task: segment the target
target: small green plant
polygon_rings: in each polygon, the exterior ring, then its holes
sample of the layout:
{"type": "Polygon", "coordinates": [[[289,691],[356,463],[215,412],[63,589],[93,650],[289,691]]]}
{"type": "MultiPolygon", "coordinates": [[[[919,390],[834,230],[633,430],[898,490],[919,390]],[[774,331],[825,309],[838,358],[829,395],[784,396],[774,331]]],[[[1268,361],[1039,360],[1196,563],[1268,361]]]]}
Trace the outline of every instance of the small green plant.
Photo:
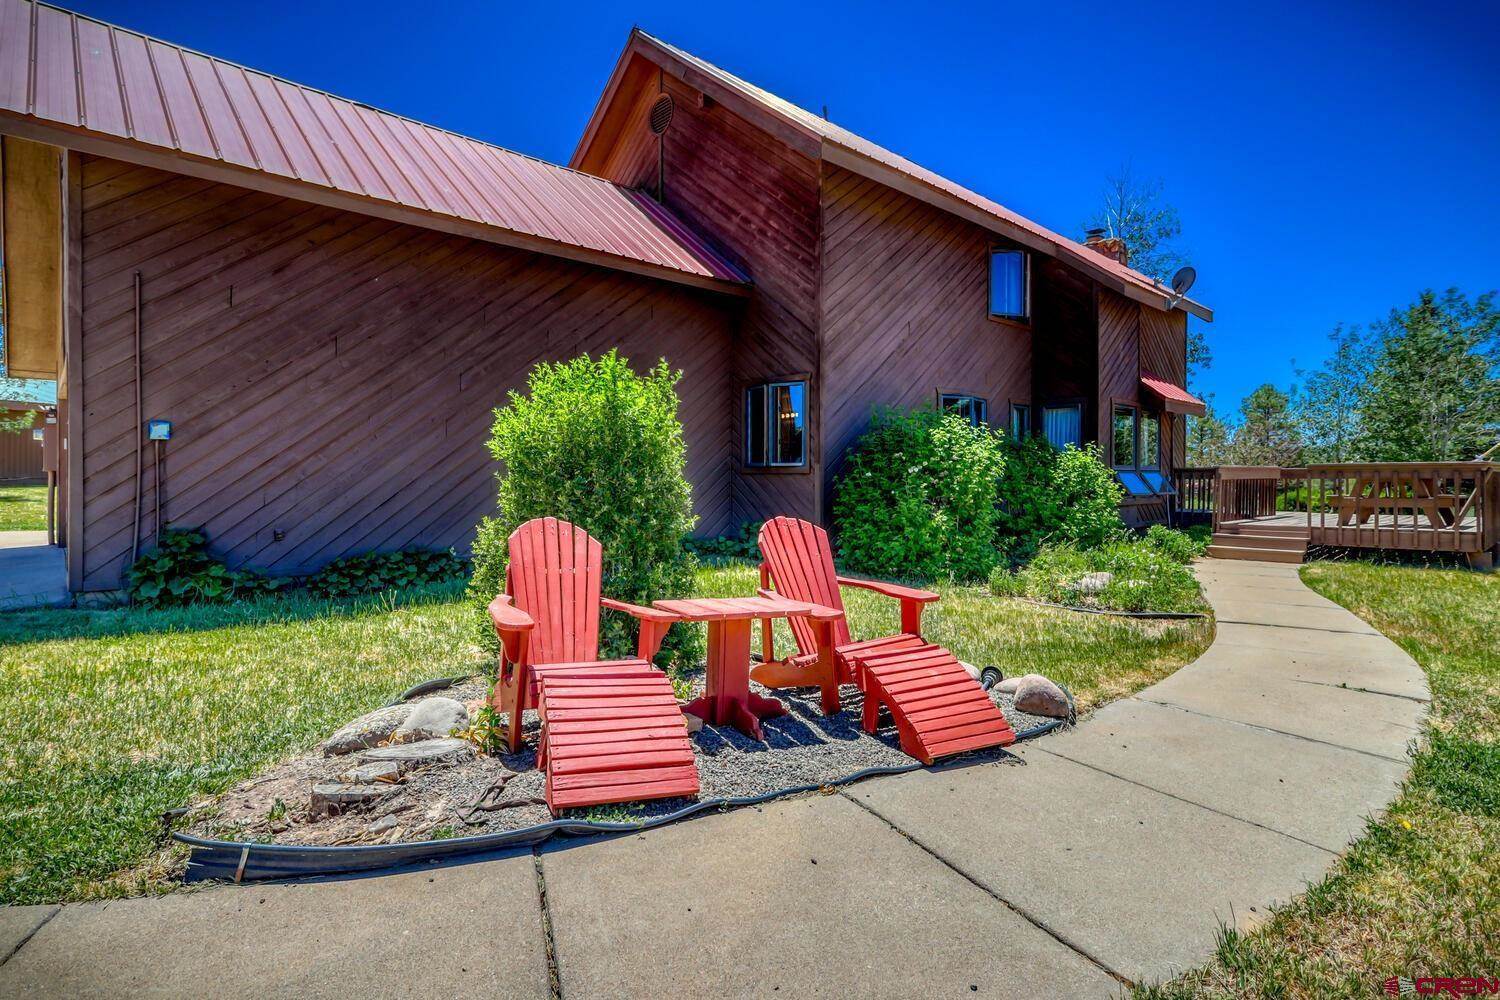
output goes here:
{"type": "Polygon", "coordinates": [[[956,414],[927,409],[905,412],[878,410],[869,431],[857,443],[836,485],[834,511],[841,560],[852,569],[882,576],[924,579],[982,579],[997,560],[993,544],[996,510],[996,487],[1004,465],[999,435],[985,427],[975,427],[956,414]]]}
{"type": "Polygon", "coordinates": [[[991,591],[1002,596],[1012,596],[1071,606],[1123,611],[1192,612],[1205,610],[1197,583],[1189,567],[1143,539],[1111,541],[1088,550],[1071,544],[1045,544],[1028,564],[1014,571],[999,566],[990,574],[991,591]]]}
{"type": "Polygon", "coordinates": [[[220,603],[280,591],[292,582],[286,578],[271,578],[246,570],[231,570],[221,561],[207,554],[205,536],[195,529],[169,529],[161,532],[156,547],[136,560],[128,572],[128,592],[133,602],[148,607],[157,608],[202,603],[220,603]]]}
{"type": "Polygon", "coordinates": [[[384,590],[399,590],[449,580],[466,575],[469,562],[448,551],[415,549],[395,552],[362,554],[335,560],[307,580],[307,588],[314,596],[337,598],[384,590]]]}
{"type": "Polygon", "coordinates": [[[285,818],[288,813],[288,807],[286,803],[280,796],[274,798],[273,803],[267,814],[267,820],[273,823],[277,822],[285,818]]]}
{"type": "Polygon", "coordinates": [[[471,742],[484,754],[492,755],[504,752],[507,748],[505,742],[505,731],[501,715],[490,705],[486,704],[476,712],[467,728],[454,730],[451,735],[471,742]]]}
{"type": "Polygon", "coordinates": [[[461,836],[459,832],[453,825],[439,825],[431,829],[428,834],[429,840],[435,841],[440,840],[452,839],[461,836]]]}
{"type": "Polygon", "coordinates": [[[1087,548],[1124,535],[1125,528],[1118,511],[1124,493],[1109,468],[1101,461],[1096,447],[1057,449],[1043,438],[1033,436],[1009,443],[999,489],[1000,514],[997,520],[996,543],[1012,565],[1026,563],[1045,542],[1071,543],[1087,548]]]}
{"type": "MultiPolygon", "coordinates": [[[[685,450],[675,387],[680,375],[662,361],[642,375],[632,370],[626,359],[612,351],[597,359],[583,356],[564,363],[540,363],[528,376],[528,393],[511,392],[507,405],[495,410],[489,450],[500,463],[498,516],[481,521],[474,546],[474,571],[469,590],[480,640],[493,649],[497,642],[484,609],[503,587],[508,535],[524,521],[551,515],[582,528],[601,543],[604,553],[602,593],[614,599],[641,604],[689,595],[695,562],[682,543],[695,524],[691,488],[685,476],[685,450]]],[[[637,624],[628,615],[608,610],[601,619],[599,653],[605,658],[633,656],[637,624]]],[[[677,624],[668,633],[659,662],[699,663],[703,652],[702,630],[677,624]]]]}
{"type": "Polygon", "coordinates": [[[1209,540],[1209,530],[1204,526],[1183,530],[1170,529],[1162,525],[1151,525],[1143,537],[1145,543],[1163,555],[1179,563],[1188,564],[1205,553],[1209,540]]]}
{"type": "Polygon", "coordinates": [[[758,543],[758,535],[763,522],[747,522],[735,531],[717,537],[705,538],[690,537],[684,540],[684,546],[702,562],[709,565],[719,565],[730,562],[742,561],[758,562],[761,556],[758,543]]]}

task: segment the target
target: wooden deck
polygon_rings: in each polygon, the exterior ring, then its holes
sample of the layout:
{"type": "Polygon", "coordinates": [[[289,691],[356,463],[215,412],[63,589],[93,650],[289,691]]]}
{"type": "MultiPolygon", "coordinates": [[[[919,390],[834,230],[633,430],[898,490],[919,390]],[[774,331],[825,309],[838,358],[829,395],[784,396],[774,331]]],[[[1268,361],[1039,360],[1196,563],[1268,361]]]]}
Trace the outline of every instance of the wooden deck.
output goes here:
{"type": "MultiPolygon", "coordinates": [[[[1467,555],[1473,565],[1489,567],[1500,554],[1500,464],[1489,462],[1419,463],[1347,464],[1289,468],[1267,467],[1223,467],[1212,471],[1212,490],[1196,490],[1197,501],[1210,497],[1215,541],[1209,553],[1230,558],[1256,558],[1256,551],[1276,553],[1286,561],[1298,561],[1308,545],[1397,551],[1446,552],[1467,555]]],[[[1184,470],[1200,480],[1211,470],[1184,470]]]]}

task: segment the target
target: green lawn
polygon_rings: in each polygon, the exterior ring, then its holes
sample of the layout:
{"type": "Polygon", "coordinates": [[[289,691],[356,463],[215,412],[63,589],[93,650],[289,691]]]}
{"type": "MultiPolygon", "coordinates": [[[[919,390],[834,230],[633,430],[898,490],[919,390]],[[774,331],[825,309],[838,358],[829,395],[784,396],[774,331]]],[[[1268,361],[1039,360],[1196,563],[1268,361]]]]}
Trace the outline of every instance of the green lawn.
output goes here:
{"type": "MultiPolygon", "coordinates": [[[[377,706],[419,680],[486,669],[488,657],[471,641],[471,620],[456,585],[404,597],[332,602],[292,597],[222,608],[93,611],[59,610],[0,614],[0,902],[23,903],[123,895],[171,888],[171,852],[161,850],[160,814],[197,796],[218,792],[313,743],[356,714],[377,706]]],[[[972,663],[1000,665],[1008,674],[1036,669],[1070,686],[1085,707],[1121,695],[1175,670],[1206,646],[1210,627],[1203,623],[1147,625],[1051,611],[991,596],[980,587],[948,587],[927,618],[929,635],[972,663]]],[[[896,607],[871,594],[849,591],[851,619],[857,635],[895,630],[896,607]]],[[[757,581],[754,569],[738,566],[702,570],[698,588],[704,596],[751,594],[757,581]]]]}
{"type": "Polygon", "coordinates": [[[1227,997],[1304,998],[1373,997],[1389,976],[1500,976],[1500,575],[1353,562],[1311,564],[1302,576],[1313,589],[1349,608],[1399,643],[1426,670],[1434,701],[1429,725],[1399,799],[1371,825],[1325,880],[1277,911],[1252,934],[1223,933],[1213,962],[1161,987],[1135,991],[1137,998],[1227,997]]]}
{"type": "Polygon", "coordinates": [[[0,485],[0,531],[32,530],[41,531],[46,530],[46,487],[42,485],[0,485]]]}

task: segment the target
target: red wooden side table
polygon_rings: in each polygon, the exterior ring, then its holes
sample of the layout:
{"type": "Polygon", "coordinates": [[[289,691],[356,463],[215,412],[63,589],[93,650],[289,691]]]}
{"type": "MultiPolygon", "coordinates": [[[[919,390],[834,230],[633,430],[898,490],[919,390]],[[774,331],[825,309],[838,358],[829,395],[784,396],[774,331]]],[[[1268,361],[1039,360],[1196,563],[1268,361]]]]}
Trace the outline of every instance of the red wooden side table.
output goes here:
{"type": "Polygon", "coordinates": [[[654,601],[653,606],[687,621],[702,621],[708,624],[708,662],[705,694],[684,708],[684,712],[698,717],[712,725],[729,725],[758,740],[764,739],[759,720],[786,714],[786,708],[778,701],[749,691],[751,622],[761,620],[768,629],[773,619],[784,617],[806,617],[824,625],[817,630],[825,636],[824,643],[831,643],[831,623],[841,617],[841,612],[817,605],[774,597],[745,597],[741,598],[667,600],[654,601]]]}

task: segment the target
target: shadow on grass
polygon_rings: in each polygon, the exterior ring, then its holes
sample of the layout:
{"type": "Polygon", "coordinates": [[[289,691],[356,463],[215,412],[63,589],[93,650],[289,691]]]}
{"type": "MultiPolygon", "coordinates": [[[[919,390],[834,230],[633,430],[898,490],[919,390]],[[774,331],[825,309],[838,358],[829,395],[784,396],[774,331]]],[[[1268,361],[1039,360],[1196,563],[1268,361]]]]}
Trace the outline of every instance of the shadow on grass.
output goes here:
{"type": "Polygon", "coordinates": [[[135,635],[204,632],[227,628],[288,624],[321,619],[350,619],[402,609],[444,603],[462,598],[467,581],[455,580],[445,583],[339,599],[317,598],[303,591],[217,605],[201,604],[164,610],[129,607],[96,610],[80,609],[43,609],[0,613],[0,646],[46,641],[84,640],[135,635]]]}

